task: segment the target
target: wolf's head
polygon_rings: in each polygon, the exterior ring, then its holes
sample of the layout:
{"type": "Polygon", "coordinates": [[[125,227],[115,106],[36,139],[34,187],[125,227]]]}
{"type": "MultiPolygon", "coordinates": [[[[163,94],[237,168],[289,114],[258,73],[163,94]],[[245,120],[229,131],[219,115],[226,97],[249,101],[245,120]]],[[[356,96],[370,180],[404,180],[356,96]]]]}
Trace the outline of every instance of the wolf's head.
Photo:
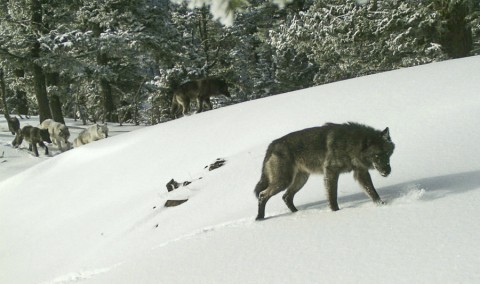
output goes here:
{"type": "Polygon", "coordinates": [[[68,138],[69,140],[70,134],[68,128],[64,125],[62,125],[59,130],[59,136],[64,139],[65,143],[68,143],[68,138]]]}
{"type": "Polygon", "coordinates": [[[108,138],[108,132],[109,130],[107,125],[106,124],[102,125],[98,125],[97,123],[97,132],[99,137],[108,138]]]}
{"type": "Polygon", "coordinates": [[[228,90],[228,86],[226,82],[222,79],[215,79],[214,83],[216,86],[219,94],[224,95],[227,97],[231,97],[231,96],[228,90]]]}
{"type": "Polygon", "coordinates": [[[389,127],[382,131],[376,139],[373,139],[368,147],[369,156],[374,168],[383,176],[386,177],[391,173],[390,158],[393,153],[395,146],[391,139],[389,132],[389,127]]]}

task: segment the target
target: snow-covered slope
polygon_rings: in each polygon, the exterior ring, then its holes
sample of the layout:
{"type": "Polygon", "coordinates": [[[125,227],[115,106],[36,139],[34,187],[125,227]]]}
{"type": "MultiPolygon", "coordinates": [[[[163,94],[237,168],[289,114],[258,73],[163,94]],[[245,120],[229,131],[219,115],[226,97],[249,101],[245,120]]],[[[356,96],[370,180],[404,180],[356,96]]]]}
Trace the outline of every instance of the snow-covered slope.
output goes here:
{"type": "Polygon", "coordinates": [[[480,225],[478,221],[480,196],[480,112],[480,56],[379,74],[303,90],[236,105],[115,136],[50,158],[0,183],[0,283],[194,283],[439,283],[480,283],[480,247],[477,242],[480,225]],[[269,200],[266,211],[268,219],[263,222],[254,222],[257,209],[253,188],[258,180],[265,149],[272,140],[292,131],[331,122],[357,121],[381,129],[388,126],[397,147],[391,159],[393,172],[387,179],[372,171],[372,177],[379,193],[389,204],[376,207],[361,190],[349,173],[340,177],[339,204],[342,210],[332,213],[326,204],[322,176],[312,177],[295,199],[299,212],[291,214],[278,195],[269,200]],[[173,178],[178,181],[194,181],[188,185],[168,193],[165,184],[173,178]],[[226,165],[211,172],[203,168],[218,158],[227,159],[226,165]],[[188,202],[173,208],[162,207],[166,200],[188,198],[188,202]]]}

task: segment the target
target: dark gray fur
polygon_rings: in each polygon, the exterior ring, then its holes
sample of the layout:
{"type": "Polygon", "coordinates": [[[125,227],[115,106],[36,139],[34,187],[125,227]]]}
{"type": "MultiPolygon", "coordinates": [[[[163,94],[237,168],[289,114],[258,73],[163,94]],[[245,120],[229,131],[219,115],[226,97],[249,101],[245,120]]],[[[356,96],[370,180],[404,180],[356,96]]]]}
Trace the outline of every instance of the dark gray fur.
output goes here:
{"type": "Polygon", "coordinates": [[[339,174],[353,171],[356,179],[375,203],[383,203],[375,189],[368,170],[376,168],[384,178],[391,173],[390,158],[394,150],[394,145],[390,138],[388,126],[384,131],[379,131],[367,126],[355,123],[339,124],[328,123],[323,126],[306,129],[291,133],[272,142],[268,147],[264,161],[261,178],[255,189],[255,193],[258,199],[258,211],[257,220],[263,219],[265,214],[265,206],[270,197],[286,189],[283,200],[292,212],[298,211],[293,202],[294,196],[306,183],[310,174],[323,174],[330,207],[334,211],[339,210],[337,199],[337,187],[339,174]]]}
{"type": "Polygon", "coordinates": [[[18,131],[16,136],[12,143],[15,148],[21,145],[24,139],[29,143],[29,150],[33,152],[37,157],[39,156],[38,152],[37,145],[45,149],[45,155],[48,155],[48,147],[45,146],[43,142],[52,143],[50,136],[47,129],[41,129],[29,125],[22,127],[21,131],[18,131]]]}
{"type": "Polygon", "coordinates": [[[197,100],[198,113],[202,112],[204,104],[207,104],[208,108],[212,110],[212,105],[210,99],[211,96],[225,95],[226,97],[230,97],[227,85],[223,79],[210,78],[204,79],[187,82],[181,85],[174,91],[171,110],[171,112],[176,118],[181,106],[182,110],[182,114],[185,115],[190,111],[190,104],[191,100],[197,100]]]}
{"type": "Polygon", "coordinates": [[[20,123],[17,117],[10,117],[6,119],[8,124],[9,130],[12,134],[12,135],[16,135],[17,131],[21,130],[20,129],[20,123]]]}

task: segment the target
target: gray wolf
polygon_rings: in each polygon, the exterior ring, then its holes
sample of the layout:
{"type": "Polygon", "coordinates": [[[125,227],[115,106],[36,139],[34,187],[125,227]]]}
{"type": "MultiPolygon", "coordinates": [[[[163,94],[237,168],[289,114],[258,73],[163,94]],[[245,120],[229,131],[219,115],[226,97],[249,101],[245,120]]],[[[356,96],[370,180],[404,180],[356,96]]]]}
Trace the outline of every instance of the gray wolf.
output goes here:
{"type": "Polygon", "coordinates": [[[13,134],[11,135],[16,135],[17,131],[21,130],[20,129],[20,123],[17,117],[9,117],[7,118],[7,122],[9,129],[9,131],[13,134]]]}
{"type": "Polygon", "coordinates": [[[95,141],[109,137],[108,136],[108,129],[107,125],[101,125],[95,124],[85,129],[79,134],[77,138],[74,139],[73,144],[76,147],[95,141]]]}
{"type": "Polygon", "coordinates": [[[70,136],[70,133],[66,125],[63,124],[55,121],[51,119],[46,119],[41,123],[40,128],[44,129],[48,129],[48,131],[52,140],[53,144],[57,145],[62,152],[69,149],[70,148],[70,144],[68,140],[70,136]]]}
{"type": "Polygon", "coordinates": [[[367,126],[351,122],[344,124],[338,124],[328,123],[323,126],[306,129],[291,133],[272,142],[267,149],[260,180],[256,186],[254,191],[258,199],[258,213],[256,220],[264,219],[266,204],[270,197],[286,189],[283,200],[292,212],[298,211],[293,202],[294,196],[306,183],[310,174],[323,174],[325,187],[330,207],[333,211],[339,210],[337,199],[337,182],[340,174],[353,171],[355,178],[374,202],[378,204],[384,204],[375,189],[368,170],[375,169],[384,177],[388,176],[391,172],[390,159],[395,147],[390,137],[388,126],[384,131],[379,131],[367,126]]]}
{"type": "Polygon", "coordinates": [[[212,105],[210,99],[211,96],[216,96],[223,95],[227,97],[230,97],[227,84],[224,80],[215,78],[209,78],[205,79],[197,80],[187,82],[181,85],[174,91],[171,110],[171,113],[176,116],[181,106],[182,110],[182,114],[185,115],[190,111],[190,104],[191,100],[196,99],[197,101],[197,112],[199,113],[203,111],[204,104],[207,104],[208,108],[212,110],[212,105]]]}
{"type": "Polygon", "coordinates": [[[48,147],[45,146],[43,142],[52,143],[47,129],[42,129],[28,125],[23,127],[19,132],[18,130],[15,138],[11,144],[16,148],[21,145],[24,139],[29,143],[29,150],[33,152],[37,157],[39,156],[38,152],[37,145],[45,149],[45,155],[48,155],[48,147]]]}

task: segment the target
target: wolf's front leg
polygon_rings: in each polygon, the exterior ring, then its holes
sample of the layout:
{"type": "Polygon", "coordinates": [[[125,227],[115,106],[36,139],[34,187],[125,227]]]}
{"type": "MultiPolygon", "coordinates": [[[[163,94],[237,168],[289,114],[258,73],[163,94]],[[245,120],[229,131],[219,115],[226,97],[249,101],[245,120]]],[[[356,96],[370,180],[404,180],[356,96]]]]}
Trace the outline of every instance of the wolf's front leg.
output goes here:
{"type": "Polygon", "coordinates": [[[212,110],[213,106],[212,108],[212,104],[210,98],[207,97],[205,100],[205,103],[209,109],[210,110],[212,110]]]}
{"type": "Polygon", "coordinates": [[[67,147],[67,143],[62,140],[59,140],[59,142],[58,146],[60,151],[63,152],[67,150],[68,150],[67,147]]]}
{"type": "Polygon", "coordinates": [[[340,209],[339,208],[337,198],[338,182],[339,174],[337,171],[326,168],[324,171],[324,182],[327,193],[328,198],[330,207],[332,211],[336,211],[340,209]]]}
{"type": "Polygon", "coordinates": [[[377,192],[374,186],[369,173],[368,170],[357,170],[353,173],[355,178],[360,184],[368,195],[375,203],[380,204],[384,204],[377,192]]]}
{"type": "Polygon", "coordinates": [[[45,152],[45,155],[48,155],[49,153],[48,148],[43,142],[39,142],[38,145],[43,148],[44,148],[45,152]]]}

